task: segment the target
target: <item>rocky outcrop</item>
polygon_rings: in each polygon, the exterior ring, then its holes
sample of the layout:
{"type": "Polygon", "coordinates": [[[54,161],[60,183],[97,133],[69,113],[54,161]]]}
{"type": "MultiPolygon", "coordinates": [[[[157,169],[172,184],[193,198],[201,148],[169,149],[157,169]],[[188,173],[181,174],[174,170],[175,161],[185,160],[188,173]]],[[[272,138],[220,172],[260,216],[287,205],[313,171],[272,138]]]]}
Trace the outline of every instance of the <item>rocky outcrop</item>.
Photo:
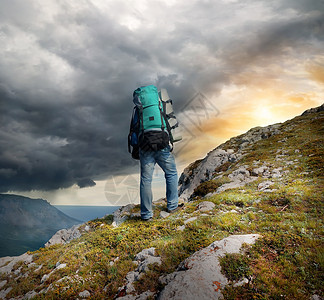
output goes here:
{"type": "Polygon", "coordinates": [[[324,104],[321,105],[321,106],[314,108],[309,109],[304,112],[303,112],[302,116],[309,115],[307,114],[317,113],[323,111],[324,111],[324,104]]]}
{"type": "Polygon", "coordinates": [[[15,264],[19,262],[23,262],[25,264],[29,264],[31,263],[33,259],[33,255],[30,255],[26,253],[22,254],[23,255],[12,257],[4,257],[0,258],[0,274],[10,274],[12,271],[15,264]]]}
{"type": "Polygon", "coordinates": [[[200,202],[197,207],[197,210],[201,212],[208,212],[212,210],[213,208],[214,210],[215,204],[213,202],[207,201],[202,201],[204,202],[200,202]]]}
{"type": "Polygon", "coordinates": [[[116,298],[125,300],[128,299],[148,299],[143,296],[147,296],[153,294],[148,291],[142,295],[129,295],[135,292],[134,283],[140,279],[148,270],[148,265],[156,263],[160,265],[162,261],[160,257],[156,256],[155,249],[153,247],[148,249],[144,249],[135,256],[134,264],[138,267],[133,271],[129,272],[126,277],[126,283],[123,287],[119,288],[116,298]]]}
{"type": "Polygon", "coordinates": [[[256,142],[270,137],[281,132],[280,129],[281,124],[273,124],[275,125],[271,125],[263,127],[256,127],[251,129],[244,134],[237,137],[233,139],[239,148],[240,149],[244,149],[250,146],[256,142]]]}
{"type": "MultiPolygon", "coordinates": [[[[0,258],[0,275],[5,274],[11,274],[8,276],[12,277],[12,275],[20,275],[21,270],[23,265],[32,265],[33,257],[33,255],[30,255],[26,253],[22,254],[23,255],[12,257],[4,257],[0,258]],[[21,265],[19,268],[14,270],[14,268],[17,263],[20,263],[21,265]]],[[[4,281],[0,281],[0,299],[6,299],[7,294],[12,290],[12,287],[6,287],[6,286],[8,282],[7,280],[2,280],[4,281]]],[[[27,298],[27,294],[25,299],[29,299],[31,298],[27,298]]]]}
{"type": "Polygon", "coordinates": [[[207,247],[196,252],[180,264],[175,272],[158,278],[160,283],[165,286],[162,291],[157,294],[149,291],[139,295],[136,294],[133,284],[143,276],[147,270],[148,264],[156,263],[161,264],[161,258],[155,256],[155,248],[145,249],[136,255],[135,260],[138,265],[137,269],[128,273],[126,277],[126,285],[120,288],[115,298],[122,300],[143,300],[151,297],[160,300],[167,300],[172,299],[179,300],[186,299],[190,300],[203,299],[218,299],[222,298],[222,290],[229,282],[227,278],[222,274],[220,264],[218,259],[228,253],[239,253],[243,244],[252,244],[261,236],[257,234],[249,234],[245,235],[235,235],[225,238],[220,241],[216,241],[207,247]]]}
{"type": "MultiPolygon", "coordinates": [[[[185,168],[179,179],[179,195],[185,199],[189,199],[197,186],[203,182],[213,179],[215,171],[222,169],[226,169],[226,163],[231,163],[236,162],[243,158],[248,149],[257,142],[291,129],[291,126],[296,126],[296,124],[286,125],[280,123],[262,127],[256,127],[251,129],[244,134],[238,136],[230,139],[229,141],[219,146],[207,154],[207,155],[204,159],[196,161],[185,168]]],[[[258,176],[262,173],[262,177],[272,178],[281,176],[281,169],[271,171],[266,165],[259,168],[255,168],[250,174],[247,170],[238,170],[233,172],[230,176],[231,182],[219,189],[219,192],[227,189],[240,187],[254,180],[253,176],[258,176]],[[235,174],[236,171],[240,174],[235,174]]],[[[324,103],[321,106],[307,110],[301,116],[317,113],[324,111],[324,103]]],[[[277,155],[277,160],[282,160],[282,158],[277,155]]],[[[285,139],[279,142],[285,143],[285,139]]]]}
{"type": "MultiPolygon", "coordinates": [[[[281,124],[268,125],[270,126],[252,128],[246,133],[231,139],[226,143],[221,145],[212,151],[208,153],[206,157],[202,160],[197,161],[185,168],[179,179],[179,196],[188,200],[192,196],[195,189],[197,187],[204,182],[215,178],[215,174],[220,170],[227,170],[229,164],[237,162],[243,158],[248,148],[258,141],[268,138],[281,132],[280,128],[281,124]]],[[[217,192],[221,192],[233,188],[241,187],[257,179],[258,174],[252,174],[243,166],[236,170],[235,170],[228,176],[229,182],[220,187],[217,192]]]]}
{"type": "MultiPolygon", "coordinates": [[[[113,214],[113,221],[112,225],[113,227],[117,227],[127,220],[130,217],[134,217],[135,215],[131,213],[132,209],[136,206],[133,204],[128,204],[128,205],[120,207],[120,208],[116,210],[113,214]]],[[[139,215],[141,214],[137,215],[135,216],[141,216],[139,215]]]]}
{"type": "Polygon", "coordinates": [[[227,237],[220,241],[215,241],[209,246],[195,253],[180,264],[177,271],[160,278],[161,284],[165,284],[164,288],[157,297],[158,300],[178,299],[180,300],[185,299],[189,300],[204,299],[218,299],[222,298],[222,290],[229,282],[227,278],[222,274],[220,265],[218,259],[228,253],[239,253],[243,243],[249,244],[253,244],[260,236],[256,234],[250,234],[248,235],[235,235],[227,237]]]}
{"type": "Polygon", "coordinates": [[[184,170],[179,179],[179,193],[182,198],[188,199],[199,184],[212,178],[215,170],[216,169],[221,166],[228,162],[233,162],[237,161],[240,157],[240,155],[235,154],[233,150],[215,149],[208,154],[197,166],[191,165],[184,170]]]}
{"type": "Polygon", "coordinates": [[[45,247],[48,247],[57,244],[65,244],[73,240],[74,239],[81,237],[80,226],[82,225],[76,225],[68,229],[62,229],[56,232],[52,237],[45,245],[45,247]]]}
{"type": "MultiPolygon", "coordinates": [[[[184,170],[179,179],[179,194],[182,198],[189,199],[193,193],[195,188],[204,182],[214,178],[216,172],[229,163],[234,163],[240,160],[244,155],[247,148],[251,146],[256,142],[270,137],[276,134],[280,133],[280,128],[281,124],[275,124],[264,127],[258,127],[250,129],[247,133],[231,139],[227,144],[223,144],[207,154],[207,156],[202,160],[190,165],[184,170]],[[229,145],[232,148],[228,148],[229,145]]],[[[234,188],[242,186],[254,180],[255,180],[247,170],[243,168],[236,170],[229,176],[230,182],[219,189],[219,192],[230,188],[234,188]]]]}

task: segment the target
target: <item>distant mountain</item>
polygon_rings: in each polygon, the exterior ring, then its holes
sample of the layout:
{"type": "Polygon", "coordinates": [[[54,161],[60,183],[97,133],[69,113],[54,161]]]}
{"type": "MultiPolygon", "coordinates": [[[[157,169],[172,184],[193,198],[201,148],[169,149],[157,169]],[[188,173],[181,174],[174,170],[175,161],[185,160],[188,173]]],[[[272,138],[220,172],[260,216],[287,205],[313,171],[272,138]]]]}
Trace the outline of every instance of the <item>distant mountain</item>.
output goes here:
{"type": "Polygon", "coordinates": [[[0,194],[0,257],[10,255],[18,255],[30,250],[35,250],[44,245],[51,237],[57,231],[64,228],[68,228],[76,224],[83,223],[80,221],[72,218],[66,215],[43,199],[33,199],[26,197],[16,195],[4,194],[0,194]]]}

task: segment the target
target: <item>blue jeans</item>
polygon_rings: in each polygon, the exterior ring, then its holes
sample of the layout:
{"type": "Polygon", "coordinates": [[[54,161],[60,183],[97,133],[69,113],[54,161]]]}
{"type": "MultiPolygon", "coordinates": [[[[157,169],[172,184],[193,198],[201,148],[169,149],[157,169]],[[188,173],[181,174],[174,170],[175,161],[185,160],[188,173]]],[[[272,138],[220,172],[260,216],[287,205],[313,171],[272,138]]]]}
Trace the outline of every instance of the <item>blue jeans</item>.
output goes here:
{"type": "Polygon", "coordinates": [[[170,151],[170,146],[158,151],[146,151],[140,150],[141,179],[140,186],[141,214],[141,219],[148,219],[153,217],[152,204],[153,197],[152,190],[151,186],[154,167],[156,163],[161,167],[165,174],[166,183],[166,187],[167,209],[170,210],[177,208],[178,204],[178,190],[177,192],[178,178],[177,171],[174,157],[173,156],[170,151]]]}

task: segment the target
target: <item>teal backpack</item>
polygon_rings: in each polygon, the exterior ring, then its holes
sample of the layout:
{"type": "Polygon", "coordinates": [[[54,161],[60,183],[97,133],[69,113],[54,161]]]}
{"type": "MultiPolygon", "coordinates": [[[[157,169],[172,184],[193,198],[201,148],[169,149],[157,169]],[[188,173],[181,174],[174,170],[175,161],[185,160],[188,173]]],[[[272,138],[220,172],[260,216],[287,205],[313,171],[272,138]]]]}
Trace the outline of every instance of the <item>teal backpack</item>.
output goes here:
{"type": "Polygon", "coordinates": [[[140,131],[146,131],[154,129],[162,129],[166,128],[166,124],[163,117],[162,106],[160,102],[157,88],[153,85],[148,85],[150,86],[141,87],[135,90],[132,97],[137,97],[139,105],[136,105],[139,107],[141,119],[140,126],[140,131]]]}
{"type": "MultiPolygon", "coordinates": [[[[136,105],[135,105],[131,121],[130,130],[128,137],[128,145],[129,151],[134,159],[139,159],[139,147],[143,150],[152,151],[150,150],[156,151],[164,148],[168,146],[170,141],[172,145],[171,152],[173,148],[173,142],[179,141],[181,138],[174,139],[175,128],[178,127],[172,108],[172,101],[164,96],[165,100],[163,100],[162,94],[158,92],[157,88],[153,85],[137,88],[133,94],[133,100],[136,105]]],[[[163,94],[167,94],[165,89],[163,94]]]]}

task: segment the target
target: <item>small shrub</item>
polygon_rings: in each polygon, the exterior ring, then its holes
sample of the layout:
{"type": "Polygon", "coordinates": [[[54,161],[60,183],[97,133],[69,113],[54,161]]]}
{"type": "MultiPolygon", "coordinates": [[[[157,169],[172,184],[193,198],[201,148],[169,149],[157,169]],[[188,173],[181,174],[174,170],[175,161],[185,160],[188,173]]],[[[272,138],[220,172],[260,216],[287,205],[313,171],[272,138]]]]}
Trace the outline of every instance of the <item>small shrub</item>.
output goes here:
{"type": "Polygon", "coordinates": [[[222,257],[219,259],[222,270],[221,269],[222,274],[226,276],[230,281],[238,281],[244,278],[249,278],[252,274],[249,265],[249,259],[247,256],[240,254],[236,253],[230,254],[226,253],[224,257],[222,257]]]}
{"type": "Polygon", "coordinates": [[[220,172],[226,172],[229,168],[231,164],[231,162],[225,162],[225,163],[216,168],[215,167],[214,174],[216,174],[220,172]]]}
{"type": "Polygon", "coordinates": [[[206,181],[202,183],[194,189],[193,197],[194,196],[202,197],[210,193],[216,191],[216,189],[225,183],[229,181],[230,180],[225,178],[221,178],[219,179],[206,181]]]}

